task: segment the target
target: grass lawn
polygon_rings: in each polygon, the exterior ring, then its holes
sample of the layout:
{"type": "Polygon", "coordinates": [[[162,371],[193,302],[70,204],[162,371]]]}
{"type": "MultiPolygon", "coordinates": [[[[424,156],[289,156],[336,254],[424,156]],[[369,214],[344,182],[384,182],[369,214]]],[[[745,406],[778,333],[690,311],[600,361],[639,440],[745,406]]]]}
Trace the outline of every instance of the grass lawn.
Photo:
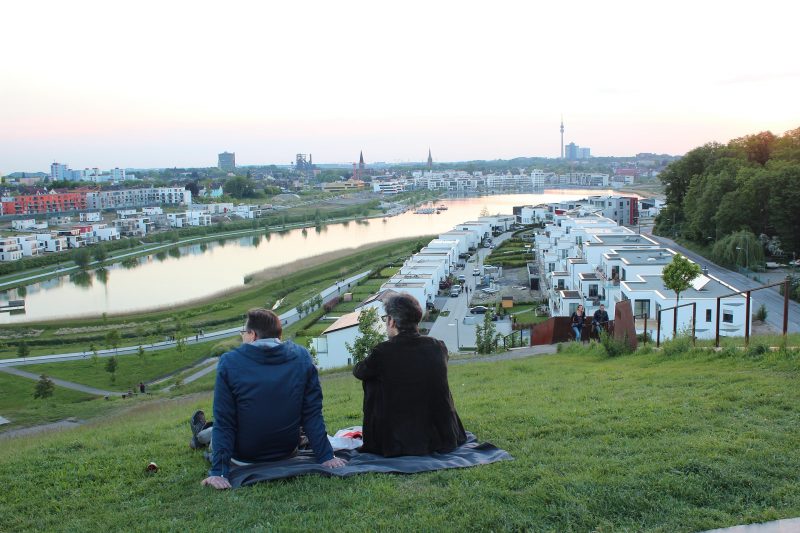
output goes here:
{"type": "MultiPolygon", "coordinates": [[[[124,416],[65,432],[15,439],[0,457],[0,481],[3,485],[3,529],[91,531],[124,530],[383,530],[688,531],[800,516],[800,432],[800,390],[797,386],[800,355],[767,354],[758,358],[692,352],[670,357],[646,352],[607,360],[595,347],[571,347],[557,355],[493,363],[475,363],[450,367],[451,390],[466,428],[510,452],[517,460],[484,466],[406,476],[371,474],[340,480],[311,476],[264,484],[231,492],[215,492],[198,484],[208,469],[200,454],[189,449],[186,419],[195,408],[211,409],[210,393],[141,404],[124,416]],[[143,473],[149,460],[162,468],[155,476],[143,473]]],[[[361,422],[362,385],[345,373],[324,378],[325,417],[330,431],[361,422]]]]}
{"type": "Polygon", "coordinates": [[[220,354],[224,346],[229,346],[227,341],[187,345],[181,353],[176,348],[145,353],[143,358],[135,354],[117,356],[118,368],[116,372],[116,382],[112,384],[110,374],[104,370],[108,358],[98,358],[95,363],[91,357],[83,360],[21,366],[21,369],[62,379],[106,390],[125,391],[136,387],[140,381],[148,382],[194,364],[205,358],[220,354]]]}
{"type": "Polygon", "coordinates": [[[45,399],[33,399],[36,382],[26,378],[15,376],[0,372],[0,414],[11,421],[10,425],[0,426],[2,430],[56,421],[71,417],[83,418],[93,416],[108,409],[109,403],[90,395],[56,386],[53,397],[45,399]]]}

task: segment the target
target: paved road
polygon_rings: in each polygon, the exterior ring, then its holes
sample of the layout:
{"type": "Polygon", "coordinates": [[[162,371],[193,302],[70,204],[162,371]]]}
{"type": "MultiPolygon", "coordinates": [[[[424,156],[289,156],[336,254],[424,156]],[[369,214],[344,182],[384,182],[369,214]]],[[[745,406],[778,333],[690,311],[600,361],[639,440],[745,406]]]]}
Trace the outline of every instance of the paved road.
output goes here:
{"type": "MultiPolygon", "coordinates": [[[[473,275],[473,269],[484,263],[484,259],[492,250],[484,248],[480,248],[476,251],[479,261],[467,263],[465,269],[452,272],[457,276],[461,274],[466,276],[465,290],[457,297],[450,297],[444,298],[444,304],[441,308],[442,311],[450,311],[448,316],[439,315],[428,333],[431,336],[444,341],[449,351],[454,353],[459,351],[459,347],[476,347],[476,341],[475,323],[470,320],[465,324],[465,319],[469,314],[469,303],[475,290],[475,286],[479,278],[473,275]]],[[[499,322],[497,324],[497,333],[509,334],[511,330],[510,321],[499,322]]],[[[507,232],[493,239],[493,242],[498,245],[512,236],[512,232],[507,232]]],[[[482,319],[482,315],[475,315],[476,323],[482,319]]],[[[436,299],[441,302],[441,297],[436,299]]]]}
{"type": "MultiPolygon", "coordinates": [[[[661,244],[681,253],[699,264],[708,268],[710,274],[739,290],[755,289],[764,285],[741,274],[726,269],[664,237],[648,234],[647,235],[661,244]]],[[[774,289],[765,289],[752,293],[751,310],[753,314],[763,303],[767,310],[767,323],[774,327],[778,332],[782,331],[784,298],[774,289]]],[[[790,300],[789,305],[789,316],[788,329],[790,333],[800,332],[800,304],[790,300]]]]}
{"type": "MultiPolygon", "coordinates": [[[[72,382],[50,377],[54,384],[58,386],[94,395],[103,396],[122,396],[123,393],[114,391],[108,391],[72,382]]],[[[17,376],[26,378],[37,381],[40,379],[40,375],[11,367],[0,367],[0,371],[17,376]]]]}
{"type": "MultiPolygon", "coordinates": [[[[0,368],[5,367],[49,363],[85,359],[91,357],[93,353],[85,351],[22,358],[0,359],[0,368]]],[[[323,302],[327,302],[349,290],[350,285],[369,275],[369,270],[343,280],[323,290],[319,294],[323,302]]],[[[195,344],[216,341],[238,335],[242,327],[239,326],[213,332],[206,332],[202,335],[191,335],[186,340],[186,344],[195,344]]],[[[138,353],[138,345],[96,351],[99,357],[110,357],[114,355],[128,355],[138,353]]],[[[146,351],[154,351],[172,348],[176,346],[176,341],[164,341],[141,346],[146,351]]],[[[280,315],[284,326],[290,325],[301,319],[296,309],[291,309],[280,315]]]]}

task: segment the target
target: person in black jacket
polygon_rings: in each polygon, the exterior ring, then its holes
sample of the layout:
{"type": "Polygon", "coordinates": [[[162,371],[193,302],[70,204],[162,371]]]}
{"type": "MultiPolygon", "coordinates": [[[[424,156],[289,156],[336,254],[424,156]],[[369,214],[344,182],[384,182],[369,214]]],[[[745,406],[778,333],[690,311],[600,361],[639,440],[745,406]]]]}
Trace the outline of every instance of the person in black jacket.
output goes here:
{"type": "Polygon", "coordinates": [[[609,316],[605,308],[604,304],[600,304],[599,309],[594,313],[592,323],[596,330],[598,334],[602,331],[606,331],[609,320],[609,316]]]}
{"type": "Polygon", "coordinates": [[[388,298],[384,305],[386,314],[383,318],[386,323],[389,339],[375,346],[367,358],[357,364],[353,371],[354,376],[363,382],[364,395],[363,408],[363,445],[360,450],[388,457],[407,455],[427,455],[434,452],[447,453],[467,441],[465,431],[455,408],[448,382],[447,371],[448,353],[443,341],[419,334],[418,324],[422,317],[422,310],[416,299],[405,292],[388,298]]]}

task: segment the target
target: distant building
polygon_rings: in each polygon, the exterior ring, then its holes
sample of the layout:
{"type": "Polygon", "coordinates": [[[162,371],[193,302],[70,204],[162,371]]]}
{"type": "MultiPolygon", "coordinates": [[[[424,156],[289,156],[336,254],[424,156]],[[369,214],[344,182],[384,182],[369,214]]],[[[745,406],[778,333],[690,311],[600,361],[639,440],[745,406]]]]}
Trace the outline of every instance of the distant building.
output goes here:
{"type": "Polygon", "coordinates": [[[128,189],[101,191],[94,191],[85,193],[85,205],[82,209],[95,209],[99,210],[112,208],[135,207],[166,205],[191,205],[192,192],[182,187],[149,187],[151,188],[128,189]]]}
{"type": "Polygon", "coordinates": [[[429,152],[427,160],[427,167],[429,171],[432,170],[432,166],[433,162],[432,156],[430,148],[429,147],[429,152]]]}
{"type": "Polygon", "coordinates": [[[50,176],[52,181],[60,181],[69,180],[71,177],[70,170],[67,164],[62,164],[55,162],[51,164],[50,176]]]}
{"type": "Polygon", "coordinates": [[[125,181],[126,177],[126,173],[125,169],[115,168],[110,171],[111,180],[117,182],[125,181]]]}
{"type": "Polygon", "coordinates": [[[32,214],[53,213],[86,209],[86,198],[87,194],[84,190],[80,192],[58,193],[53,193],[30,195],[21,195],[2,202],[2,215],[19,215],[32,214]]]}
{"type": "Polygon", "coordinates": [[[218,166],[221,170],[230,171],[234,171],[236,167],[235,158],[235,153],[223,152],[218,155],[218,166]]]}
{"type": "Polygon", "coordinates": [[[590,148],[584,147],[583,148],[577,145],[573,142],[572,142],[565,146],[565,158],[572,161],[590,159],[590,148]]]}

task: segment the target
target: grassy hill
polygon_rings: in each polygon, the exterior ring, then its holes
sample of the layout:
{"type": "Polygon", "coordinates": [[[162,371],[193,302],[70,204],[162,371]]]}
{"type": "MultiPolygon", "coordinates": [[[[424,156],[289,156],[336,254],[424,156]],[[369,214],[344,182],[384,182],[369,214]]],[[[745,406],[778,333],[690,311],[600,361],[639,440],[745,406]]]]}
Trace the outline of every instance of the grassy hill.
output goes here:
{"type": "MultiPolygon", "coordinates": [[[[7,440],[0,461],[3,530],[89,531],[256,530],[399,530],[691,531],[800,515],[800,387],[796,386],[800,360],[797,352],[766,353],[752,357],[729,350],[717,354],[686,352],[676,355],[642,353],[611,359],[601,356],[599,349],[574,347],[556,355],[504,362],[455,365],[450,368],[451,389],[466,428],[509,451],[517,460],[487,466],[407,476],[369,474],[343,480],[308,476],[229,492],[218,492],[199,486],[207,467],[200,454],[189,449],[187,417],[196,408],[211,409],[211,395],[206,392],[178,398],[149,401],[68,432],[7,440]],[[148,461],[156,461],[162,470],[151,476],[143,472],[148,461]]],[[[361,384],[346,374],[324,379],[325,413],[329,431],[361,422],[361,384]]]]}

